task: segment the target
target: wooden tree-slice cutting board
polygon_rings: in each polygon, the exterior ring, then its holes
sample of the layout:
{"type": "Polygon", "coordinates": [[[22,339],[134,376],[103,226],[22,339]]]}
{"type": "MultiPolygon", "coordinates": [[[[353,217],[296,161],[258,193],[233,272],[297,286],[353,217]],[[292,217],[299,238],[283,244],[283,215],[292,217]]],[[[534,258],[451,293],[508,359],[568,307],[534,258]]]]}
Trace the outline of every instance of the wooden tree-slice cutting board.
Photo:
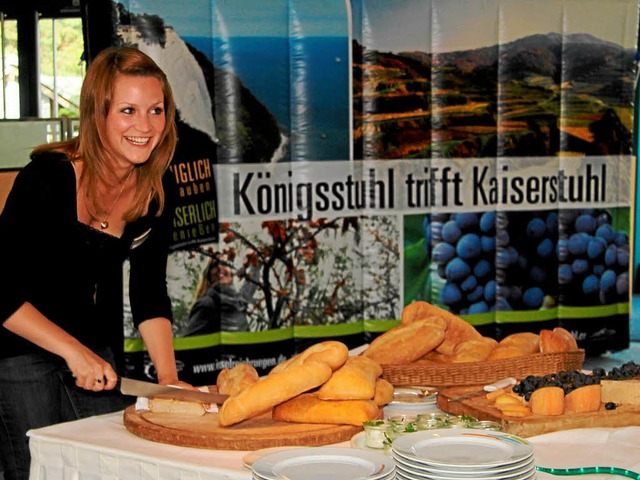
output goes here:
{"type": "Polygon", "coordinates": [[[148,440],[181,446],[226,450],[252,450],[280,446],[321,446],[346,441],[364,429],[360,426],[324,424],[310,424],[279,422],[273,420],[270,413],[251,419],[229,427],[222,427],[218,424],[217,413],[208,413],[202,416],[175,413],[153,412],[146,410],[136,411],[134,405],[124,411],[124,425],[131,433],[148,440]]]}
{"type": "Polygon", "coordinates": [[[456,415],[467,414],[482,420],[490,420],[500,423],[503,431],[522,437],[528,437],[563,430],[578,428],[607,427],[620,427],[634,425],[640,425],[640,406],[628,405],[620,405],[614,410],[606,410],[602,404],[598,412],[582,413],[568,413],[558,416],[531,415],[526,417],[515,417],[505,416],[486,399],[484,394],[477,395],[460,401],[451,401],[456,398],[463,395],[481,390],[482,386],[475,387],[455,387],[438,391],[437,406],[445,412],[456,415]]]}

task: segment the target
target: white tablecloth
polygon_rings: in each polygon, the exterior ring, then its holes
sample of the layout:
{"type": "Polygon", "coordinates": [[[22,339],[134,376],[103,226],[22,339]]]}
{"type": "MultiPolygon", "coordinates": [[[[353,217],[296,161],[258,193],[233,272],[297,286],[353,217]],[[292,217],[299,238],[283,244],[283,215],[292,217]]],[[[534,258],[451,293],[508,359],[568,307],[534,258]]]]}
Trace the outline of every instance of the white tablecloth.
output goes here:
{"type": "MultiPolygon", "coordinates": [[[[252,478],[251,471],[242,465],[242,458],[249,452],[199,449],[161,444],[140,438],[127,431],[123,424],[123,413],[110,414],[29,431],[32,459],[30,480],[77,480],[81,479],[168,480],[233,479],[248,480],[252,478]]],[[[536,464],[540,466],[560,468],[594,466],[614,466],[640,472],[640,426],[615,429],[600,428],[569,430],[529,438],[534,447],[536,464]]],[[[586,480],[611,480],[625,477],[598,474],[581,476],[586,480]]],[[[557,479],[563,478],[539,472],[538,480],[557,479]]],[[[337,445],[349,448],[349,441],[337,445]]]]}

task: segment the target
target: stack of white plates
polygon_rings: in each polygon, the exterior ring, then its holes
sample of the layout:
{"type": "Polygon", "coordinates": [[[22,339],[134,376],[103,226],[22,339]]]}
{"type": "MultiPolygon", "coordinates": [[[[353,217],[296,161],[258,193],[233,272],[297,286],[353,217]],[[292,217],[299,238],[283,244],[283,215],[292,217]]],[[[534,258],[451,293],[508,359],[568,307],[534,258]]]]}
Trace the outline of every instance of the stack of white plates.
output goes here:
{"type": "Polygon", "coordinates": [[[351,448],[327,447],[307,447],[276,452],[261,457],[252,464],[253,480],[280,480],[284,479],[293,480],[390,480],[395,478],[395,463],[390,457],[374,452],[351,448]]]}
{"type": "Polygon", "coordinates": [[[471,429],[440,429],[429,431],[422,431],[405,435],[398,438],[392,443],[392,455],[396,463],[397,478],[403,480],[427,479],[432,480],[532,480],[536,478],[536,470],[533,446],[523,438],[502,432],[471,429]]]}

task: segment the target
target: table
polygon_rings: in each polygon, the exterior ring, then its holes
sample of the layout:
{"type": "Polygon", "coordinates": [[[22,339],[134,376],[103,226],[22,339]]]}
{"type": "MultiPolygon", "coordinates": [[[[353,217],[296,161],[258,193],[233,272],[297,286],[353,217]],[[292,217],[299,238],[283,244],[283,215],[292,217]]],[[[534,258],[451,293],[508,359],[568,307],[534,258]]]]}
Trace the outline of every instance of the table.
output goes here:
{"type": "MultiPolygon", "coordinates": [[[[123,412],[109,414],[29,431],[32,458],[31,471],[31,480],[109,479],[142,480],[204,480],[219,479],[248,480],[252,478],[251,471],[242,465],[242,458],[249,452],[209,450],[161,444],[140,438],[127,431],[123,424],[123,412]]],[[[591,466],[615,466],[640,472],[640,425],[616,429],[602,428],[570,430],[541,435],[529,439],[534,446],[537,466],[563,468],[591,466]]],[[[625,477],[599,474],[584,476],[585,480],[613,480],[625,477]]],[[[561,479],[561,477],[539,472],[538,480],[561,479]]],[[[350,447],[349,442],[342,442],[333,446],[350,447]]]]}

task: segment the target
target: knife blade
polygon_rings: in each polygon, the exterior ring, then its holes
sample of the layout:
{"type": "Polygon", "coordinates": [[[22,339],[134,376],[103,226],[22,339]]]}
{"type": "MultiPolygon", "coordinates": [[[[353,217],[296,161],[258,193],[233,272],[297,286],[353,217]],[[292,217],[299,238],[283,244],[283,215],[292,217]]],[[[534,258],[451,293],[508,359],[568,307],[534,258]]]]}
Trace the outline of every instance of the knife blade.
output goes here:
{"type": "Polygon", "coordinates": [[[516,378],[508,377],[484,386],[480,389],[457,397],[448,399],[448,402],[451,403],[459,402],[473,397],[490,392],[513,385],[517,383],[516,378]]]}
{"type": "Polygon", "coordinates": [[[172,399],[176,400],[205,403],[221,405],[228,397],[228,395],[210,392],[204,392],[196,390],[190,390],[177,387],[167,386],[137,380],[124,377],[119,377],[117,388],[125,395],[130,395],[139,397],[172,399]]]}

